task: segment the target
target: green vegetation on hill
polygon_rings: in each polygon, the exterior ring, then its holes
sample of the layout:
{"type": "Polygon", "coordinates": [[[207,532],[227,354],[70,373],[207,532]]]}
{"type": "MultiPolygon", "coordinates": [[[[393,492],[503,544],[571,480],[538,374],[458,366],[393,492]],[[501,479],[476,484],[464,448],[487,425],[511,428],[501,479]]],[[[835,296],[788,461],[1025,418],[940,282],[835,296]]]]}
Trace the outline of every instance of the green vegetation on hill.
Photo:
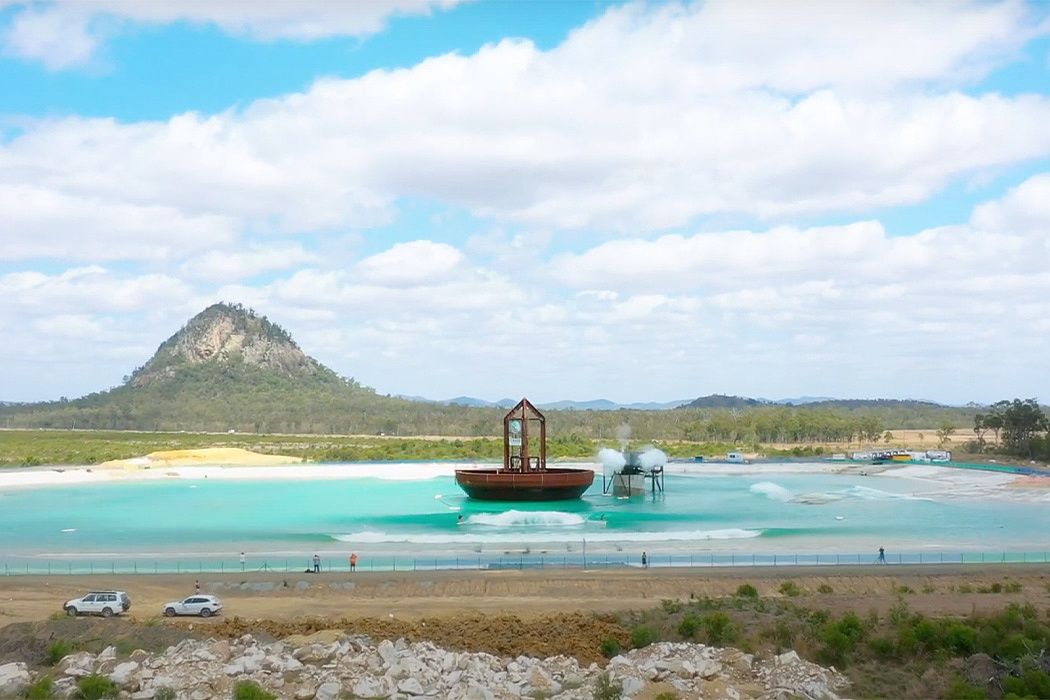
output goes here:
{"type": "MultiPolygon", "coordinates": [[[[78,399],[19,405],[0,405],[0,428],[74,430],[337,435],[449,436],[455,438],[499,438],[504,408],[439,404],[384,396],[336,373],[304,354],[284,328],[240,305],[216,304],[202,311],[159,347],[157,353],[118,387],[78,399]]],[[[917,401],[824,401],[797,406],[769,404],[750,399],[714,395],[697,399],[688,406],[671,410],[548,410],[547,435],[575,446],[561,456],[591,455],[596,446],[618,446],[623,424],[629,424],[631,439],[637,444],[660,442],[661,446],[681,443],[684,454],[712,454],[709,444],[768,453],[761,445],[803,445],[793,452],[800,456],[827,444],[873,445],[888,441],[887,431],[902,429],[932,429],[947,441],[956,430],[974,425],[976,407],[955,408],[917,401]]],[[[491,447],[446,447],[432,444],[425,450],[409,445],[400,457],[437,458],[446,454],[454,459],[489,454],[491,447]]],[[[389,445],[361,450],[357,443],[322,448],[321,458],[358,459],[381,458],[392,451],[389,445]]],[[[996,430],[993,425],[979,422],[978,427],[996,430]]],[[[113,450],[95,457],[111,458],[113,450]]]]}
{"type": "MultiPolygon", "coordinates": [[[[240,448],[264,454],[295,456],[311,461],[358,461],[471,460],[499,462],[502,458],[502,441],[494,437],[429,439],[405,437],[192,433],[62,430],[0,430],[0,467],[56,465],[92,465],[112,460],[136,457],[158,451],[226,447],[240,448]]],[[[553,460],[593,461],[601,442],[573,434],[551,436],[548,440],[548,459],[553,460]]],[[[721,443],[698,444],[685,442],[659,441],[658,446],[672,457],[712,456],[725,454],[733,446],[721,443]]],[[[820,448],[806,449],[795,448],[782,454],[793,456],[820,454],[820,448]]],[[[628,449],[641,449],[651,443],[630,441],[628,449]]]]}

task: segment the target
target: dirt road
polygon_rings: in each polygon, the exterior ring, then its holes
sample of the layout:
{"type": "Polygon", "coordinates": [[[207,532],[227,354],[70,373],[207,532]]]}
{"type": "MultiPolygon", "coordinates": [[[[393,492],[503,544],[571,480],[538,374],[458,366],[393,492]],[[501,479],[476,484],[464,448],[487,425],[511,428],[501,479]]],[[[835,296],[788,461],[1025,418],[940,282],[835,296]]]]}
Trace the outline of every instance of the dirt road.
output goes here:
{"type": "Polygon", "coordinates": [[[10,576],[0,579],[0,624],[44,619],[62,611],[62,603],[89,590],[115,588],[128,591],[133,601],[131,616],[141,620],[160,616],[163,603],[193,594],[195,580],[199,580],[203,592],[219,595],[225,602],[226,616],[291,621],[307,616],[417,619],[478,614],[513,614],[524,617],[556,612],[612,612],[653,607],[668,599],[732,596],[741,584],[751,583],[764,598],[782,596],[781,583],[792,580],[801,591],[798,603],[831,610],[886,611],[904,595],[913,610],[934,614],[968,614],[974,611],[1001,609],[1007,602],[1030,602],[1043,611],[1050,605],[1050,564],[1026,565],[916,565],[663,569],[596,571],[502,571],[368,572],[307,575],[270,573],[179,575],[10,576]]]}

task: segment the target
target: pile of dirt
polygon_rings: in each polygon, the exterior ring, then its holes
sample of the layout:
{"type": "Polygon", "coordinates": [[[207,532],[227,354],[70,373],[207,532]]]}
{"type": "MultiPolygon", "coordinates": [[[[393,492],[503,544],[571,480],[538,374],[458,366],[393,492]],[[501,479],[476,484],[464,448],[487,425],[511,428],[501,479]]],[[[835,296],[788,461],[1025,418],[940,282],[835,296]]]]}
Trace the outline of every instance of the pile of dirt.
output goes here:
{"type": "Polygon", "coordinates": [[[542,658],[558,655],[575,657],[582,663],[602,661],[600,646],[605,639],[612,638],[623,648],[630,648],[630,631],[611,620],[580,613],[524,619],[512,615],[492,616],[471,615],[409,620],[361,618],[349,619],[306,618],[292,622],[234,617],[207,624],[191,621],[168,623],[142,622],[126,619],[76,618],[10,624],[0,629],[0,664],[21,660],[33,667],[47,666],[50,646],[60,641],[68,651],[81,650],[98,653],[108,646],[114,646],[123,654],[139,648],[152,652],[158,652],[187,638],[238,637],[247,633],[261,640],[313,635],[326,629],[370,636],[374,641],[403,638],[410,642],[429,641],[450,650],[480,652],[513,657],[524,655],[542,658]]]}
{"type": "Polygon", "coordinates": [[[612,638],[623,648],[630,648],[630,631],[610,619],[579,613],[525,619],[509,615],[485,616],[477,615],[409,620],[363,618],[334,620],[322,618],[308,618],[293,622],[229,618],[208,627],[208,633],[233,638],[247,633],[257,637],[284,638],[295,635],[306,636],[325,630],[338,629],[349,633],[366,635],[376,640],[405,638],[408,642],[431,641],[441,647],[453,650],[491,653],[495,655],[515,657],[521,655],[543,658],[558,655],[575,657],[582,663],[602,661],[600,646],[605,639],[612,638]]]}
{"type": "Polygon", "coordinates": [[[97,654],[110,645],[124,652],[141,649],[151,652],[159,652],[189,637],[198,638],[211,636],[206,629],[196,630],[168,625],[146,624],[123,619],[82,617],[32,622],[15,623],[0,628],[0,664],[21,660],[32,667],[42,667],[48,665],[49,649],[57,643],[69,652],[76,651],[87,651],[97,654]]]}

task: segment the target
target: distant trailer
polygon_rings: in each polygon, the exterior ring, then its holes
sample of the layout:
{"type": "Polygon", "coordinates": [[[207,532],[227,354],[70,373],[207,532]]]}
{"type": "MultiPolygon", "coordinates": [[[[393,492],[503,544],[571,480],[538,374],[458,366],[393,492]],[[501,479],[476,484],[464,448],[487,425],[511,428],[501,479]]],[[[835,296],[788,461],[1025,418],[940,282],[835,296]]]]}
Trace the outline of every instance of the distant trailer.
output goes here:
{"type": "Polygon", "coordinates": [[[747,463],[747,461],[743,454],[738,452],[729,452],[727,455],[727,461],[731,463],[747,463]]]}

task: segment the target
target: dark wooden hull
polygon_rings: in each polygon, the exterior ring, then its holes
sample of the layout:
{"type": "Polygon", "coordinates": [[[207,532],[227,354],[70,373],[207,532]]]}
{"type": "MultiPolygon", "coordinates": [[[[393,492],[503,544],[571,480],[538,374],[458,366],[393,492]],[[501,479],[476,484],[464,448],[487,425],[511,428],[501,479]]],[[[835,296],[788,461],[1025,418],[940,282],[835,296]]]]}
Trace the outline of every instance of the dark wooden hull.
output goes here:
{"type": "Polygon", "coordinates": [[[521,473],[492,469],[470,470],[456,470],[456,483],[472,498],[483,500],[510,501],[544,501],[567,500],[580,498],[592,484],[594,479],[594,471],[581,469],[554,468],[543,471],[521,473]]]}

